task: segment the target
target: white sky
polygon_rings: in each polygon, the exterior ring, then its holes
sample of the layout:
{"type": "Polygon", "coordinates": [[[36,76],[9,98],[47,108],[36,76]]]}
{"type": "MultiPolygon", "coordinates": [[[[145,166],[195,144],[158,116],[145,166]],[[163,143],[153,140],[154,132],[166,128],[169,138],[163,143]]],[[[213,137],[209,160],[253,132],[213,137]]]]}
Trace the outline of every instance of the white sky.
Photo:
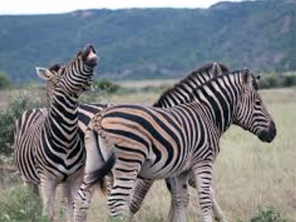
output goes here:
{"type": "MultiPolygon", "coordinates": [[[[132,8],[155,7],[163,7],[186,8],[206,8],[215,3],[224,0],[178,0],[180,1],[172,0],[86,0],[84,1],[78,0],[17,0],[1,0],[0,7],[0,15],[9,14],[37,14],[56,13],[60,13],[73,11],[79,9],[96,9],[107,8],[111,9],[126,8],[132,8]]],[[[240,0],[227,0],[230,1],[242,1],[240,0]]]]}

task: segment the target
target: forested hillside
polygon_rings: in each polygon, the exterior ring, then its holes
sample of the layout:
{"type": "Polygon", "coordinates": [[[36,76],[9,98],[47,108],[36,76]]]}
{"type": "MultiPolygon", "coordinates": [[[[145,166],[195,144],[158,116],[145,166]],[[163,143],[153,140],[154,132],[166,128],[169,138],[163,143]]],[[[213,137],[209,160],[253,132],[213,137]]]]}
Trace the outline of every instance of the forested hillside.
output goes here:
{"type": "Polygon", "coordinates": [[[73,56],[76,50],[89,43],[93,44],[98,50],[101,58],[97,72],[102,76],[115,79],[171,78],[181,76],[185,72],[205,62],[216,60],[224,62],[233,68],[248,67],[255,70],[266,71],[285,71],[296,70],[296,0],[259,0],[238,3],[222,2],[205,9],[173,9],[169,8],[157,9],[86,10],[63,14],[19,16],[0,16],[0,72],[6,72],[15,83],[37,78],[34,70],[34,66],[48,66],[56,62],[62,62],[73,56]]]}

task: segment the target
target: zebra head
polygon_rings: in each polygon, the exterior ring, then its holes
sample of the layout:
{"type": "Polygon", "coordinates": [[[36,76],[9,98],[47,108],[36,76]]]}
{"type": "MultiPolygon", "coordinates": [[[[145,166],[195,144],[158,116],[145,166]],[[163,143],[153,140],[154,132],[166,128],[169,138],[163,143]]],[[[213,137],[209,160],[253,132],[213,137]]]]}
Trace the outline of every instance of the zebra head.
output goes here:
{"type": "Polygon", "coordinates": [[[58,87],[69,94],[74,95],[77,97],[84,91],[90,87],[93,80],[93,70],[97,63],[98,59],[94,47],[90,45],[83,50],[79,52],[75,58],[74,58],[64,66],[55,65],[54,68],[49,69],[37,67],[36,70],[38,75],[46,81],[47,85],[47,98],[50,100],[58,87]]]}
{"type": "Polygon", "coordinates": [[[51,98],[53,97],[55,87],[56,87],[58,82],[59,82],[61,75],[60,76],[62,68],[60,64],[53,64],[49,69],[49,71],[43,71],[45,72],[38,71],[37,74],[38,76],[44,80],[45,80],[45,92],[48,105],[50,105],[51,98]]]}
{"type": "Polygon", "coordinates": [[[271,143],[276,135],[276,127],[274,122],[271,116],[266,109],[262,99],[258,92],[258,85],[256,79],[249,69],[245,69],[240,72],[239,79],[242,85],[242,92],[238,102],[234,124],[238,125],[256,135],[261,141],[271,143]]]}

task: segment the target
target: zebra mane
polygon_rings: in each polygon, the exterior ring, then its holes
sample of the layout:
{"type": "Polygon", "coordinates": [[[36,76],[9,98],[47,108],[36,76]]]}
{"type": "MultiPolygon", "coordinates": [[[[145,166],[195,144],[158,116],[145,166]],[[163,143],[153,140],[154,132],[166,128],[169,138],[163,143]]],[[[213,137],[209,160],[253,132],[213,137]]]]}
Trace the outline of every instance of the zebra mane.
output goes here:
{"type": "Polygon", "coordinates": [[[198,86],[194,89],[193,93],[190,94],[190,99],[191,101],[195,99],[196,94],[197,90],[202,88],[206,85],[209,85],[216,81],[217,79],[224,78],[224,76],[236,75],[240,75],[242,73],[243,75],[246,74],[245,78],[246,76],[246,79],[248,75],[250,75],[252,79],[251,80],[252,85],[257,92],[258,88],[258,82],[255,80],[257,80],[261,77],[255,77],[255,76],[252,72],[252,71],[246,68],[243,69],[237,70],[222,73],[221,75],[217,75],[212,77],[212,78],[207,81],[206,81],[198,86]]]}
{"type": "Polygon", "coordinates": [[[180,90],[188,92],[187,88],[192,90],[190,91],[194,91],[194,89],[205,82],[207,82],[210,77],[210,79],[218,75],[217,73],[215,74],[212,73],[215,64],[216,65],[221,69],[219,70],[222,74],[229,72],[230,70],[227,66],[221,63],[207,63],[201,67],[194,70],[190,72],[187,76],[177,83],[172,87],[164,91],[162,95],[159,98],[153,105],[153,106],[157,106],[162,103],[162,101],[174,94],[180,90]],[[203,82],[199,83],[198,82],[202,81],[203,82]]]}

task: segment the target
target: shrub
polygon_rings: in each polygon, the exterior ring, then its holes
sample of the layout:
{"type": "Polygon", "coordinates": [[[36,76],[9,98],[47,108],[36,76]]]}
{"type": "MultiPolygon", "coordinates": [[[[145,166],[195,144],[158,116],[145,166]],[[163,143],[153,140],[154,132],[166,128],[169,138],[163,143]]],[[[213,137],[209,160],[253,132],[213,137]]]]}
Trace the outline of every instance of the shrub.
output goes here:
{"type": "Polygon", "coordinates": [[[286,222],[286,220],[282,218],[281,214],[277,212],[272,209],[267,209],[265,210],[261,210],[258,214],[258,215],[252,218],[251,221],[252,222],[286,222]]]}
{"type": "Polygon", "coordinates": [[[21,222],[25,221],[36,222],[48,222],[48,219],[41,216],[42,212],[42,206],[41,199],[35,194],[31,192],[21,185],[17,185],[10,188],[6,188],[6,189],[1,191],[0,208],[0,222],[21,222]]]}
{"type": "Polygon", "coordinates": [[[0,73],[0,90],[5,89],[10,87],[11,83],[9,77],[4,73],[0,73]]]}
{"type": "Polygon", "coordinates": [[[295,74],[285,75],[281,75],[273,73],[269,74],[266,74],[262,75],[260,80],[259,83],[259,87],[262,89],[278,88],[283,87],[288,87],[295,86],[296,84],[296,76],[295,74]]]}
{"type": "Polygon", "coordinates": [[[29,109],[43,106],[43,103],[39,100],[34,99],[27,95],[22,95],[15,99],[10,103],[9,104],[7,108],[5,109],[0,110],[0,154],[8,155],[12,153],[13,151],[13,147],[12,149],[14,138],[14,123],[17,118],[20,117],[25,110],[29,109]]]}
{"type": "Polygon", "coordinates": [[[102,80],[98,80],[94,81],[93,86],[94,84],[94,89],[97,91],[103,91],[109,93],[115,93],[119,90],[120,86],[119,85],[114,83],[110,81],[105,79],[100,79],[102,80]]]}

